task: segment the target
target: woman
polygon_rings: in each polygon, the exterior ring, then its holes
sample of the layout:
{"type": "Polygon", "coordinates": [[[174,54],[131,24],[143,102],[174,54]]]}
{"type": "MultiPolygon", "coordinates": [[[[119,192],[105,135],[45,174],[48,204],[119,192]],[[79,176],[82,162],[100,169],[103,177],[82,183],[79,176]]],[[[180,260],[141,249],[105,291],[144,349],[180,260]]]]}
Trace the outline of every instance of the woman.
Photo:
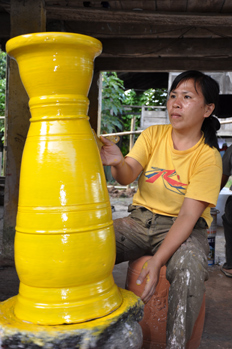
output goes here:
{"type": "Polygon", "coordinates": [[[124,159],[118,147],[105,138],[101,138],[104,145],[101,150],[102,165],[111,165],[112,176],[120,183],[126,185],[132,182],[140,175],[137,192],[134,196],[133,202],[128,211],[132,213],[127,217],[115,220],[114,225],[117,247],[117,262],[139,258],[150,253],[151,257],[143,267],[136,283],[140,284],[146,279],[148,279],[141,298],[146,304],[154,293],[158,281],[160,270],[163,265],[167,266],[167,278],[170,283],[168,316],[167,321],[167,348],[184,348],[190,337],[201,306],[204,293],[204,281],[208,279],[207,265],[207,258],[209,250],[206,229],[211,223],[210,207],[215,207],[219,192],[222,173],[222,165],[217,143],[216,131],[220,126],[219,122],[212,114],[216,106],[219,90],[218,83],[208,76],[198,71],[188,71],[177,76],[172,85],[167,106],[170,121],[170,125],[160,125],[152,126],[143,131],[131,151],[124,159]]]}

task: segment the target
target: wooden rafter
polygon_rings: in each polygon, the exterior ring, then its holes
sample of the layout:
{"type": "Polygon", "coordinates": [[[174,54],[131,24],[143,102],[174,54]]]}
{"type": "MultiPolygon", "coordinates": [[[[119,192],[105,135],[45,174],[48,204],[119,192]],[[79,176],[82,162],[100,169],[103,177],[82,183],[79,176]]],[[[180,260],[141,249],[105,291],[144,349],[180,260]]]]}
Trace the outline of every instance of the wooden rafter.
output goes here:
{"type": "Polygon", "coordinates": [[[116,23],[140,23],[162,25],[180,26],[180,22],[182,26],[199,26],[208,27],[206,26],[215,27],[219,26],[222,27],[232,25],[232,16],[229,14],[207,13],[192,13],[184,12],[180,13],[174,12],[168,12],[164,13],[145,11],[135,11],[125,10],[127,11],[84,8],[68,7],[46,6],[47,18],[56,19],[80,21],[101,22],[116,23]]]}

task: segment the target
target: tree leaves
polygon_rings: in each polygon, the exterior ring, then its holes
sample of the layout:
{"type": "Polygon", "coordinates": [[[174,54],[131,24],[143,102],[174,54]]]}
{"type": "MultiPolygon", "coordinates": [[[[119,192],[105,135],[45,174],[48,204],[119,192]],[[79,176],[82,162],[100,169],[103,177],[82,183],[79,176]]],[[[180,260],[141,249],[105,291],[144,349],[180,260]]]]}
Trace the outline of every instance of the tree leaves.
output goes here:
{"type": "Polygon", "coordinates": [[[120,131],[123,128],[122,124],[117,116],[122,113],[122,108],[123,102],[125,98],[124,91],[124,85],[123,81],[118,78],[115,72],[110,73],[108,72],[102,72],[102,102],[101,125],[101,133],[110,133],[117,132],[117,127],[120,131]]]}
{"type": "MultiPolygon", "coordinates": [[[[154,89],[152,88],[139,93],[132,89],[125,91],[124,83],[123,80],[119,79],[116,72],[102,72],[102,100],[101,123],[101,133],[112,133],[120,131],[129,131],[131,126],[131,120],[136,114],[136,124],[135,129],[139,129],[140,123],[141,110],[142,106],[165,106],[167,97],[167,89],[154,89]],[[125,108],[126,104],[131,107],[125,108]]],[[[121,149],[124,155],[128,152],[129,144],[129,140],[128,136],[122,136],[121,149]]]]}
{"type": "MultiPolygon", "coordinates": [[[[0,49],[0,116],[4,116],[5,114],[5,104],[6,78],[6,59],[7,55],[4,51],[3,53],[0,49]]],[[[0,119],[0,133],[4,132],[5,131],[4,120],[2,119],[0,119]]],[[[0,139],[3,141],[4,141],[4,136],[0,139]]]]}

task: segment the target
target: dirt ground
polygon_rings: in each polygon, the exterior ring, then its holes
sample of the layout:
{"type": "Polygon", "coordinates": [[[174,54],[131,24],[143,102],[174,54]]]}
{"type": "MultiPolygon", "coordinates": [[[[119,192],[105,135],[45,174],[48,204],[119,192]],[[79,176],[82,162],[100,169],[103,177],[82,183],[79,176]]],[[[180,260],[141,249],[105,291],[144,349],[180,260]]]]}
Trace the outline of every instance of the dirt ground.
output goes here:
{"type": "Polygon", "coordinates": [[[122,188],[118,188],[114,186],[110,186],[112,187],[108,187],[108,191],[111,198],[132,198],[136,191],[136,188],[134,187],[122,188]]]}

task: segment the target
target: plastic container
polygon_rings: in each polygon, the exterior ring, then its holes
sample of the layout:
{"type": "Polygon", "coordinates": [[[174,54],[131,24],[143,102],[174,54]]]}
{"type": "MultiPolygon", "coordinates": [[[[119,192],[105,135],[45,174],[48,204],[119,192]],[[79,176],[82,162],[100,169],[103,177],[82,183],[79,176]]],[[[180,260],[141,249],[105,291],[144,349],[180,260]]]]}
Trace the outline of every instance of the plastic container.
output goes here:
{"type": "Polygon", "coordinates": [[[217,226],[219,226],[223,227],[222,217],[224,213],[225,208],[225,204],[228,198],[228,197],[232,195],[232,191],[229,188],[225,187],[220,191],[218,198],[216,206],[216,210],[217,209],[220,211],[217,216],[217,226]]]}

